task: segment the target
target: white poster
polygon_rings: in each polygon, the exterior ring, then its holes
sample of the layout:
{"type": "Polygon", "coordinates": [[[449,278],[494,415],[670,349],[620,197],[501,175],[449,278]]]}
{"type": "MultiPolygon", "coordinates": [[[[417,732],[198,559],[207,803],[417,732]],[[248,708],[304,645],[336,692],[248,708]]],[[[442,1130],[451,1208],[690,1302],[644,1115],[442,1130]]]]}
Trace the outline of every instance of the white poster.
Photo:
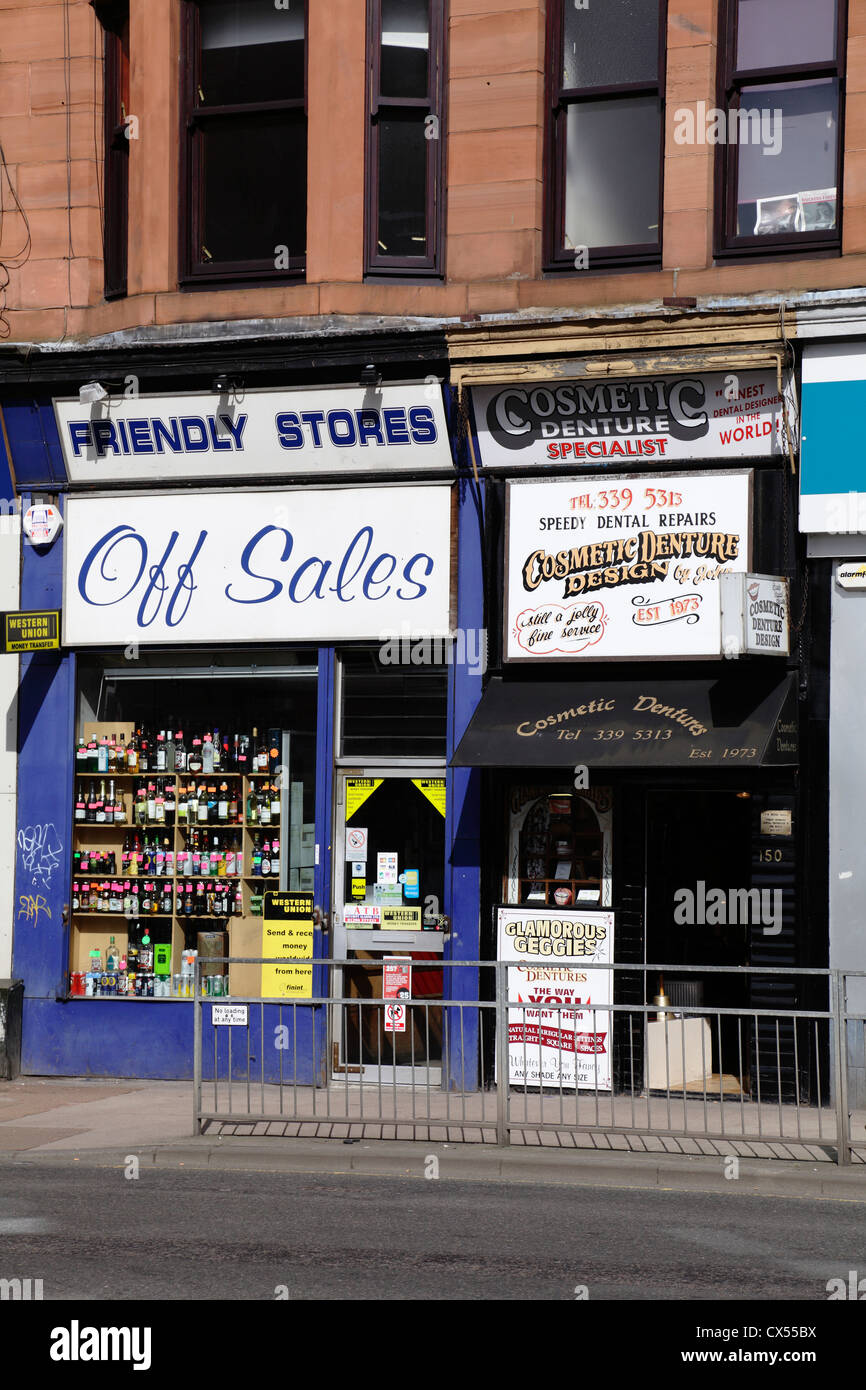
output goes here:
{"type": "Polygon", "coordinates": [[[439,382],[417,385],[271,391],[227,389],[222,395],[211,392],[161,396],[123,394],[85,405],[76,398],[54,400],[55,416],[68,475],[71,481],[104,484],[227,477],[383,473],[452,468],[452,459],[439,382]]]}
{"type": "Polygon", "coordinates": [[[611,1045],[614,1014],[604,1008],[612,1002],[613,971],[589,969],[593,963],[610,964],[613,958],[614,913],[604,911],[539,907],[500,907],[497,911],[498,958],[509,963],[508,988],[509,1008],[509,1083],[555,1088],[611,1090],[611,1045]]]}
{"type": "MultiPolygon", "coordinates": [[[[782,401],[778,391],[775,367],[758,371],[699,374],[650,378],[590,379],[471,388],[480,462],[483,466],[501,468],[569,464],[622,467],[631,461],[663,467],[671,461],[761,457],[785,454],[782,401]]],[[[796,413],[791,403],[788,413],[791,430],[796,431],[796,413]]]]}
{"type": "Polygon", "coordinates": [[[509,483],[507,509],[505,651],[507,661],[558,661],[720,656],[721,648],[719,577],[749,570],[751,526],[751,471],[737,472],[593,478],[585,477],[509,483]]]}
{"type": "Polygon", "coordinates": [[[449,631],[451,487],[443,485],[196,493],[68,499],[64,555],[64,644],[70,646],[180,643],[325,642],[347,639],[382,641],[403,631],[441,637],[449,631]]]}

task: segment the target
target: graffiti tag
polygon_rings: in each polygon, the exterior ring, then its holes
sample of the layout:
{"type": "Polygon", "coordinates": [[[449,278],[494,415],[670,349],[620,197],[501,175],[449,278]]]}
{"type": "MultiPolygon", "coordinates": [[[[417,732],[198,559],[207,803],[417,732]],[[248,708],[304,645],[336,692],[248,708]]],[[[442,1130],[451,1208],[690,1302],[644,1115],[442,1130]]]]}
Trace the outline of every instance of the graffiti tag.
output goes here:
{"type": "Polygon", "coordinates": [[[46,900],[42,895],[35,896],[21,894],[19,898],[19,905],[18,918],[22,917],[36,927],[40,912],[44,912],[50,920],[51,912],[46,900]]]}
{"type": "Polygon", "coordinates": [[[63,847],[53,823],[45,823],[20,829],[17,838],[25,871],[32,875],[31,881],[33,885],[41,884],[46,889],[50,888],[52,874],[59,866],[63,847]]]}

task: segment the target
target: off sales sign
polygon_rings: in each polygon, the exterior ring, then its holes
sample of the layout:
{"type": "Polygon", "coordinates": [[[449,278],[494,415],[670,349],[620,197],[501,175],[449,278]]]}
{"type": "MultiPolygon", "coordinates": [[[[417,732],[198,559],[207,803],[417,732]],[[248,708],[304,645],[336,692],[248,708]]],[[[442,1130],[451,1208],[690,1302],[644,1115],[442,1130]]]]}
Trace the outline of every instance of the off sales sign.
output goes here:
{"type": "Polygon", "coordinates": [[[541,1087],[611,1089],[611,1041],[613,1013],[605,1008],[612,1002],[613,971],[587,968],[613,961],[614,913],[538,907],[499,907],[497,914],[498,956],[508,965],[509,1035],[509,1082],[541,1087]]]}
{"type": "Polygon", "coordinates": [[[630,659],[719,656],[721,648],[720,577],[749,570],[751,530],[751,471],[738,472],[593,478],[582,477],[508,483],[505,639],[507,661],[630,659]]]}
{"type": "Polygon", "coordinates": [[[64,640],[69,646],[352,639],[383,640],[383,634],[404,631],[446,636],[449,631],[450,559],[450,487],[442,484],[329,490],[309,489],[69,499],[66,510],[64,640]]]}

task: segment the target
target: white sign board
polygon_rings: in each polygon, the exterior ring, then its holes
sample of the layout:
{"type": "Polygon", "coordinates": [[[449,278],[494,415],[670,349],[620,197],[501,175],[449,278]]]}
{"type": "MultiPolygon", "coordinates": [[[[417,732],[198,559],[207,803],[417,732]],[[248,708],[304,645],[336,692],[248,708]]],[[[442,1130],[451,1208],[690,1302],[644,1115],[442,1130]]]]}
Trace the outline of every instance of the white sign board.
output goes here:
{"type": "Polygon", "coordinates": [[[509,1082],[542,1087],[611,1090],[611,1054],[613,1014],[604,1008],[612,1002],[613,971],[589,969],[593,963],[608,964],[613,960],[614,913],[606,911],[552,908],[542,906],[500,907],[497,911],[498,958],[508,962],[508,990],[509,1008],[509,1082]]]}
{"type": "Polygon", "coordinates": [[[790,647],[788,581],[779,577],[749,574],[723,575],[719,583],[722,609],[722,650],[726,656],[749,655],[788,655],[790,647]]]}
{"type": "Polygon", "coordinates": [[[402,1033],[406,1031],[406,1005],[397,1003],[386,1003],[384,1029],[385,1033],[402,1033]]]}
{"type": "Polygon", "coordinates": [[[341,388],[329,390],[254,391],[112,398],[94,405],[82,404],[77,398],[55,400],[55,414],[68,475],[73,483],[103,484],[258,476],[393,473],[453,468],[439,383],[425,385],[341,388]]]}
{"type": "Polygon", "coordinates": [[[445,636],[449,630],[451,487],[442,484],[330,490],[309,489],[69,499],[67,503],[64,587],[64,644],[71,646],[181,643],[325,641],[360,638],[377,641],[403,631],[445,636]]]}
{"type": "Polygon", "coordinates": [[[858,561],[849,561],[839,564],[834,575],[839,586],[845,589],[866,589],[866,562],[858,561]]]}
{"type": "Polygon", "coordinates": [[[505,652],[507,661],[558,661],[718,656],[721,649],[719,576],[749,569],[751,526],[751,471],[598,478],[585,477],[509,483],[507,506],[505,652]]]}
{"type": "MultiPolygon", "coordinates": [[[[480,460],[485,467],[505,468],[573,465],[622,467],[630,462],[662,466],[672,461],[760,457],[784,454],[783,413],[774,368],[754,372],[700,374],[652,378],[588,379],[472,388],[472,397],[480,460]]],[[[796,429],[795,413],[789,407],[789,424],[796,429]]]]}
{"type": "Polygon", "coordinates": [[[248,1004],[212,1004],[211,1009],[211,1020],[213,1026],[248,1026],[248,1004]]]}

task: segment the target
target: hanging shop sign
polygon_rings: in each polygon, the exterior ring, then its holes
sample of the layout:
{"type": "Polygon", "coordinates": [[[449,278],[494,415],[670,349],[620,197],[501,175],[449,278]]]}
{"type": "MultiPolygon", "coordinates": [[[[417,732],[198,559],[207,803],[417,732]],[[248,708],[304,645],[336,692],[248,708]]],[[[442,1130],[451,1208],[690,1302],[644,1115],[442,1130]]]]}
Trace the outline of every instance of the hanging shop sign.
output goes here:
{"type": "MultiPolygon", "coordinates": [[[[757,371],[701,374],[652,378],[593,379],[473,388],[472,396],[480,462],[486,467],[505,468],[570,464],[621,467],[627,462],[662,465],[670,461],[763,457],[786,453],[782,402],[774,369],[757,371]]],[[[793,401],[788,410],[789,427],[794,428],[793,401]]]]}
{"type": "Polygon", "coordinates": [[[717,657],[721,651],[720,575],[749,570],[751,527],[751,471],[738,472],[595,478],[573,478],[507,484],[505,659],[512,662],[717,657]]]}
{"type": "Polygon", "coordinates": [[[361,638],[381,642],[404,625],[432,636],[446,636],[449,630],[451,497],[449,485],[433,486],[162,495],[118,498],[69,498],[67,508],[64,583],[64,640],[67,645],[324,641],[361,638]]]}
{"type": "Polygon", "coordinates": [[[343,388],[331,390],[265,391],[109,398],[89,407],[75,398],[54,400],[56,420],[69,480],[74,483],[154,482],[241,477],[390,473],[453,468],[440,385],[421,385],[343,388]]]}
{"type": "Polygon", "coordinates": [[[297,962],[313,958],[314,930],[312,894],[268,891],[263,896],[262,956],[286,963],[263,964],[261,990],[262,998],[312,999],[312,966],[297,962]]]}
{"type": "Polygon", "coordinates": [[[722,576],[719,582],[721,603],[722,633],[722,652],[729,657],[745,655],[788,655],[790,650],[788,582],[784,578],[749,574],[730,574],[722,576]]]}
{"type": "Polygon", "coordinates": [[[508,1026],[509,1082],[541,1087],[611,1089],[611,1049],[613,1014],[604,1010],[612,1001],[613,971],[590,969],[592,965],[612,963],[615,914],[611,912],[563,909],[540,905],[531,907],[501,907],[497,909],[498,959],[508,962],[508,1026]]]}
{"type": "Polygon", "coordinates": [[[43,650],[60,649],[60,610],[32,611],[4,612],[0,614],[2,618],[3,652],[8,653],[21,653],[43,650]]]}

